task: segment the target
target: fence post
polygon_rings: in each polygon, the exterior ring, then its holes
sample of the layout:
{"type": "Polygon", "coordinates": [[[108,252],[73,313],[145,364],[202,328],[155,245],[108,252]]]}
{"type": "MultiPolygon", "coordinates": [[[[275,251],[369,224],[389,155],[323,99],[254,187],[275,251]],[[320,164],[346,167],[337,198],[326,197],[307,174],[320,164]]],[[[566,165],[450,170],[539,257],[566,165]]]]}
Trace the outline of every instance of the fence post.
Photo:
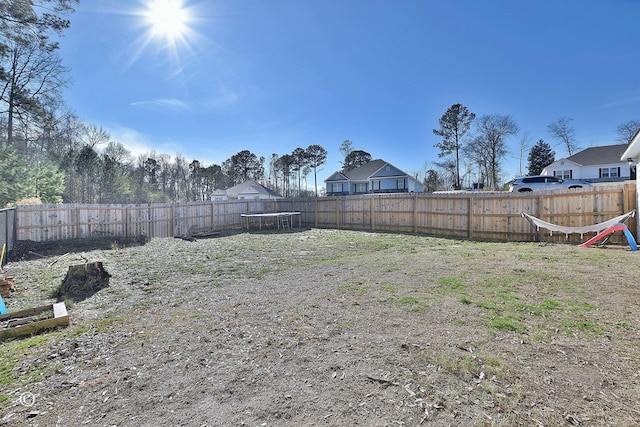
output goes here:
{"type": "Polygon", "coordinates": [[[125,204],[124,211],[124,215],[123,219],[124,225],[123,223],[124,229],[124,234],[126,238],[128,238],[133,237],[129,235],[130,233],[129,220],[128,209],[128,208],[125,204]]]}
{"type": "Polygon", "coordinates": [[[468,208],[467,226],[468,230],[468,237],[469,239],[473,239],[473,231],[474,215],[473,211],[474,209],[473,196],[472,194],[468,196],[468,204],[467,202],[468,208]]]}
{"type": "Polygon", "coordinates": [[[152,229],[153,225],[152,210],[151,204],[147,204],[147,216],[148,224],[147,222],[148,235],[148,239],[151,240],[151,238],[155,237],[154,234],[155,229],[152,229]]]}
{"type": "Polygon", "coordinates": [[[371,231],[375,231],[376,226],[375,219],[375,210],[374,206],[375,196],[374,194],[371,195],[370,208],[370,215],[371,231]]]}
{"type": "MultiPolygon", "coordinates": [[[[625,183],[623,186],[623,212],[621,213],[626,213],[632,210],[636,209],[636,218],[638,218],[637,206],[636,205],[636,193],[637,189],[635,185],[631,185],[630,183],[625,183]]],[[[633,235],[637,238],[638,226],[637,228],[638,219],[634,221],[629,221],[628,226],[633,235]]]]}
{"type": "Polygon", "coordinates": [[[210,208],[209,215],[209,224],[211,224],[211,229],[214,230],[216,229],[214,225],[213,224],[213,217],[214,219],[213,212],[213,202],[211,201],[209,201],[209,210],[210,208]]]}
{"type": "Polygon", "coordinates": [[[418,196],[417,193],[414,193],[413,204],[413,219],[412,217],[413,225],[413,232],[414,234],[417,233],[417,200],[418,196]]]}
{"type": "Polygon", "coordinates": [[[172,237],[174,236],[175,218],[175,204],[173,204],[172,203],[170,212],[169,229],[169,235],[165,237],[172,237]]]}
{"type": "MultiPolygon", "coordinates": [[[[543,196],[541,195],[540,194],[537,198],[538,205],[537,208],[537,214],[536,216],[541,219],[543,219],[543,216],[542,218],[543,210],[543,196]]],[[[544,220],[548,220],[546,219],[544,219],[544,220]]]]}
{"type": "Polygon", "coordinates": [[[315,228],[318,228],[318,198],[317,196],[314,200],[314,220],[315,228]]]}
{"type": "Polygon", "coordinates": [[[79,238],[80,234],[80,221],[79,216],[80,218],[79,209],[79,208],[76,204],[75,209],[75,225],[74,223],[75,234],[74,238],[77,239],[79,238]]]}

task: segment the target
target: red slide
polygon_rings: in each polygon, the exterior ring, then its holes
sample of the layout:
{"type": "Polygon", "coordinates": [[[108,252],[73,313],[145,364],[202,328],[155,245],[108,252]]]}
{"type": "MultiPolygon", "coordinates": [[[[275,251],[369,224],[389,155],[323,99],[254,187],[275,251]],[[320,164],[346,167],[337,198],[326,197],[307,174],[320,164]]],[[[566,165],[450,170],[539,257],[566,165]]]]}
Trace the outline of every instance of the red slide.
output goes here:
{"type": "Polygon", "coordinates": [[[594,243],[604,238],[612,233],[616,231],[623,231],[631,249],[635,251],[638,250],[635,240],[632,235],[627,226],[621,223],[616,224],[606,229],[587,241],[578,246],[581,247],[589,247],[594,243]]]}

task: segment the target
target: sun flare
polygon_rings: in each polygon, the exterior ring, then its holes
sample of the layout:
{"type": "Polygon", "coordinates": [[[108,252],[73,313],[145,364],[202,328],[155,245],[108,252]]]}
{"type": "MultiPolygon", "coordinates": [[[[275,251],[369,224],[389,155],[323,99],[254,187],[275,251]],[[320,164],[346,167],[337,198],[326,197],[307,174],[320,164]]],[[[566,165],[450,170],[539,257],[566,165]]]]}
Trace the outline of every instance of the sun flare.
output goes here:
{"type": "Polygon", "coordinates": [[[151,34],[155,37],[163,37],[170,41],[174,41],[184,37],[189,28],[188,25],[190,18],[189,14],[182,0],[150,0],[147,4],[147,9],[145,13],[145,17],[150,27],[151,34]]]}
{"type": "Polygon", "coordinates": [[[198,23],[206,19],[196,5],[187,5],[188,0],[136,0],[141,6],[124,13],[135,16],[137,20],[137,26],[142,29],[138,38],[131,43],[130,54],[130,66],[144,56],[149,54],[159,57],[164,56],[168,63],[172,64],[172,70],[181,70],[185,55],[194,55],[197,44],[207,42],[195,29],[198,23]]]}

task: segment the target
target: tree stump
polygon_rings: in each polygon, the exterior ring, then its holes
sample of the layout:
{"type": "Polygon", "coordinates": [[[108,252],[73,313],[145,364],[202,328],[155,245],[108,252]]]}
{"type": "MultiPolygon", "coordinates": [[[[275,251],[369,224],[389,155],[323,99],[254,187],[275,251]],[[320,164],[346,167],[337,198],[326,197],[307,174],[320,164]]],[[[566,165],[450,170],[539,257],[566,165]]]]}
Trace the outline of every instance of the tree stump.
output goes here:
{"type": "Polygon", "coordinates": [[[88,298],[98,291],[108,286],[111,275],[104,269],[102,262],[98,261],[90,261],[84,264],[74,265],[69,266],[68,271],[59,289],[59,297],[62,299],[70,299],[77,301],[88,298]]]}

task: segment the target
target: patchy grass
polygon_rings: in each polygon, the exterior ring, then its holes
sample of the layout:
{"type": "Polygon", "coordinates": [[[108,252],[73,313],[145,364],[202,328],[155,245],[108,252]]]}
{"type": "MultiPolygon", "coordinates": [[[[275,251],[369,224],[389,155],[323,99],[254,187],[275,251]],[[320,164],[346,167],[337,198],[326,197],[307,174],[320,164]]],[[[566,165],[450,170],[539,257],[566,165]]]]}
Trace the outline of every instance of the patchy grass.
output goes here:
{"type": "Polygon", "coordinates": [[[517,314],[509,312],[505,312],[497,316],[489,319],[487,323],[489,327],[499,330],[504,331],[512,331],[521,333],[525,331],[525,327],[521,320],[522,318],[517,314]]]}
{"type": "Polygon", "coordinates": [[[462,293],[465,289],[465,285],[462,278],[454,276],[445,276],[447,277],[442,277],[436,280],[436,286],[437,284],[436,292],[442,295],[454,295],[462,293]]]}
{"type": "Polygon", "coordinates": [[[599,337],[604,336],[607,332],[607,330],[595,321],[590,319],[583,319],[581,320],[566,320],[561,323],[564,333],[568,335],[576,335],[586,337],[599,337]]]}
{"type": "Polygon", "coordinates": [[[48,343],[53,339],[48,335],[42,335],[29,338],[9,340],[2,343],[0,350],[0,388],[5,391],[0,393],[0,408],[7,406],[15,397],[7,392],[23,388],[38,381],[48,372],[55,368],[55,366],[39,366],[32,369],[25,370],[21,369],[21,361],[25,355],[32,355],[39,354],[45,351],[48,343]]]}
{"type": "Polygon", "coordinates": [[[347,294],[357,296],[365,295],[369,289],[369,286],[360,281],[353,281],[355,282],[350,282],[342,284],[338,286],[338,292],[343,294],[347,294]]]}
{"type": "MultiPolygon", "coordinates": [[[[37,409],[39,425],[118,424],[136,409],[141,425],[176,424],[205,424],[213,417],[223,425],[308,425],[322,418],[329,425],[379,424],[488,425],[561,425],[579,417],[601,425],[637,425],[635,376],[640,368],[639,314],[627,305],[637,297],[638,255],[624,250],[577,249],[568,245],[480,242],[409,235],[331,230],[306,230],[280,233],[242,233],[191,242],[174,239],[156,239],[145,246],[91,251],[82,257],[101,260],[112,276],[111,286],[70,308],[72,325],[66,329],[2,343],[0,370],[0,408],[7,413],[21,390],[37,392],[52,405],[37,409]],[[85,388],[80,400],[77,386],[55,387],[71,377],[85,388]],[[193,396],[210,395],[212,411],[196,403],[193,396]],[[100,408],[98,420],[82,408],[100,408]],[[151,410],[150,398],[163,402],[151,410]]],[[[21,290],[9,303],[9,310],[49,303],[47,294],[64,276],[67,266],[44,259],[9,265],[21,290]]]]}
{"type": "Polygon", "coordinates": [[[426,300],[420,298],[420,297],[408,295],[404,295],[395,300],[395,305],[398,307],[407,307],[413,311],[421,312],[428,308],[428,304],[426,300]]]}

